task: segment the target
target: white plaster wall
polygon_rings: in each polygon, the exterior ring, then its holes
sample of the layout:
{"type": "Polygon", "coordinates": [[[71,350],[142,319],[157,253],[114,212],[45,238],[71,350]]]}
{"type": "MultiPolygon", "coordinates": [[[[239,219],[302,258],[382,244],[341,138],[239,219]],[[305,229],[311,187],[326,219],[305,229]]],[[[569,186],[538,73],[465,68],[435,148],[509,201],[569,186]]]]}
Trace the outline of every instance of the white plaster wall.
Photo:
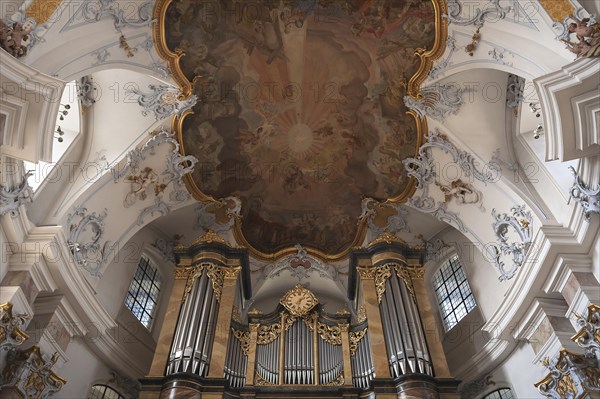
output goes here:
{"type": "Polygon", "coordinates": [[[547,374],[548,370],[540,364],[533,364],[532,361],[535,355],[529,343],[521,342],[510,355],[504,363],[493,372],[493,379],[498,385],[507,386],[501,382],[508,383],[513,391],[513,397],[520,399],[539,399],[543,397],[533,385],[540,380],[547,374]]]}
{"type": "Polygon", "coordinates": [[[110,378],[109,369],[106,364],[91,351],[86,342],[86,338],[78,337],[72,339],[67,349],[66,354],[69,360],[60,369],[56,370],[57,374],[65,378],[67,382],[58,394],[53,396],[58,399],[80,399],[87,398],[93,381],[110,378]]]}
{"type": "Polygon", "coordinates": [[[166,311],[166,307],[173,283],[173,271],[174,265],[169,261],[163,258],[160,254],[152,245],[158,237],[155,233],[148,229],[143,229],[124,245],[120,249],[112,263],[108,266],[103,276],[96,287],[97,297],[105,308],[117,321],[121,321],[137,338],[153,348],[160,332],[160,328],[166,311]],[[125,299],[142,254],[146,254],[160,273],[162,282],[154,320],[149,331],[133,317],[126,317],[133,314],[124,306],[125,299]]]}

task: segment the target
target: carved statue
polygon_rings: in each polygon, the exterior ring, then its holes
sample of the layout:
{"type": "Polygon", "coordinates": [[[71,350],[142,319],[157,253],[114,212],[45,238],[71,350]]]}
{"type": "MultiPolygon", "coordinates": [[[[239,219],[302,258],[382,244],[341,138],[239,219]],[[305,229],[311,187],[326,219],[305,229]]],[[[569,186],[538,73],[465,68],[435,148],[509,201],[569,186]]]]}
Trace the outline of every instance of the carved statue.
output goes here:
{"type": "Polygon", "coordinates": [[[572,15],[569,17],[575,21],[575,22],[570,23],[568,27],[568,31],[575,34],[578,41],[577,43],[571,42],[567,40],[563,40],[567,45],[567,49],[577,55],[577,58],[586,57],[596,57],[600,56],[600,25],[596,22],[591,23],[590,19],[586,18],[581,21],[572,15]]]}
{"type": "Polygon", "coordinates": [[[33,27],[31,24],[24,25],[15,21],[12,27],[5,23],[4,21],[0,20],[0,46],[10,54],[16,58],[22,57],[26,55],[28,50],[26,43],[29,39],[29,34],[33,27]]]}
{"type": "Polygon", "coordinates": [[[443,185],[439,183],[436,183],[445,196],[445,202],[448,202],[452,197],[456,198],[459,203],[464,204],[476,204],[483,212],[485,210],[482,205],[482,193],[478,190],[474,188],[471,184],[463,182],[463,181],[459,179],[451,182],[450,185],[443,185]]]}
{"type": "Polygon", "coordinates": [[[153,184],[154,186],[155,195],[157,195],[164,190],[165,186],[164,184],[159,184],[158,175],[151,169],[153,168],[145,167],[139,175],[128,176],[126,179],[132,183],[131,191],[127,195],[124,204],[127,208],[135,203],[137,198],[143,201],[147,198],[147,191],[153,184]]]}

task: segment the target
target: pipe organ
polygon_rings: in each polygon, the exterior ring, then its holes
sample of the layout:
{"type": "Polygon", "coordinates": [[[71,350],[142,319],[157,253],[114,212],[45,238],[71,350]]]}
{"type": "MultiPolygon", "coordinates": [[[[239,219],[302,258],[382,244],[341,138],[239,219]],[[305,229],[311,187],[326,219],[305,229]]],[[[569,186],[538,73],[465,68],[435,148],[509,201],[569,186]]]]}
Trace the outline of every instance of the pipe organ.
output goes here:
{"type": "Polygon", "coordinates": [[[215,327],[215,323],[219,305],[213,288],[215,265],[208,263],[199,266],[189,280],[190,284],[186,288],[177,326],[167,366],[167,375],[179,372],[187,372],[206,377],[208,367],[215,327]]]}
{"type": "Polygon", "coordinates": [[[420,373],[433,376],[433,371],[422,324],[419,314],[412,284],[407,271],[396,264],[387,264],[382,267],[382,273],[386,274],[385,288],[379,304],[389,363],[392,377],[398,377],[405,374],[420,373]]]}
{"type": "MultiPolygon", "coordinates": [[[[441,399],[439,387],[445,384],[448,393],[459,384],[455,380],[436,376],[419,308],[420,303],[428,298],[417,292],[418,281],[423,275],[421,264],[422,251],[397,242],[382,242],[353,253],[346,297],[341,300],[347,305],[330,314],[319,300],[319,291],[314,292],[299,283],[291,287],[279,298],[274,298],[270,313],[263,313],[252,306],[251,280],[245,250],[231,247],[221,240],[198,241],[189,247],[176,248],[178,263],[174,295],[180,297],[178,318],[164,324],[161,335],[171,340],[166,360],[155,357],[156,365],[164,364],[164,377],[146,378],[143,385],[159,384],[160,397],[178,398],[179,393],[191,388],[182,397],[201,398],[204,389],[214,393],[212,386],[223,385],[225,390],[242,390],[249,397],[260,397],[263,390],[268,397],[284,396],[292,387],[298,398],[330,391],[329,397],[345,397],[367,391],[377,392],[378,386],[407,390],[410,386],[418,387],[415,394],[441,399]]],[[[149,394],[139,399],[159,399],[149,394]]],[[[443,353],[437,341],[436,352],[443,353]]],[[[442,370],[448,366],[439,364],[442,370]]]]}

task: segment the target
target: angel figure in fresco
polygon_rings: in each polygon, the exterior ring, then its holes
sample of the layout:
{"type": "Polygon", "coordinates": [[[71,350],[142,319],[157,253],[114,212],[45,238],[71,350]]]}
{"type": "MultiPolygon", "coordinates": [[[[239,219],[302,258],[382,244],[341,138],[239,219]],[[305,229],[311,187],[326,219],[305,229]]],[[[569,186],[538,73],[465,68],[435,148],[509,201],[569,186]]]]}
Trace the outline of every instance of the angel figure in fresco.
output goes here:
{"type": "Polygon", "coordinates": [[[291,194],[301,189],[309,189],[310,185],[304,174],[300,168],[296,164],[291,164],[286,170],[286,174],[283,186],[288,193],[291,194]]]}

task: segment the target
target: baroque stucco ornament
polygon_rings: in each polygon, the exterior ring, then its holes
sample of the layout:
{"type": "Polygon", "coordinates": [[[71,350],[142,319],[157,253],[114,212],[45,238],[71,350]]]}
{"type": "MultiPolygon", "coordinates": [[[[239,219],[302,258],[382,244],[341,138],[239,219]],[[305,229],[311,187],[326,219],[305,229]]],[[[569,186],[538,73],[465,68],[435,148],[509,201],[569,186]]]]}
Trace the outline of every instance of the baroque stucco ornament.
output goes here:
{"type": "Polygon", "coordinates": [[[600,214],[600,185],[595,189],[583,183],[583,182],[576,171],[572,166],[568,166],[575,179],[573,185],[569,190],[570,198],[573,198],[583,209],[585,220],[589,223],[592,214],[600,214]]]}
{"type": "Polygon", "coordinates": [[[29,184],[28,179],[34,172],[27,171],[18,185],[10,189],[0,184],[0,216],[10,212],[12,217],[17,217],[20,206],[32,202],[33,198],[33,190],[29,184]]]}
{"type": "Polygon", "coordinates": [[[59,358],[57,352],[49,359],[45,358],[36,344],[30,348],[22,351],[14,348],[9,351],[7,357],[6,365],[2,372],[2,384],[0,388],[8,392],[15,392],[19,397],[28,398],[43,399],[51,397],[57,392],[61,390],[66,381],[55,373],[52,368],[59,358]]]}
{"type": "Polygon", "coordinates": [[[506,213],[498,214],[494,208],[491,213],[495,220],[492,227],[500,245],[492,247],[494,260],[501,274],[500,280],[507,280],[511,278],[515,275],[518,268],[522,265],[528,250],[531,245],[533,228],[532,224],[533,220],[531,212],[526,210],[524,205],[511,207],[510,215],[506,213]],[[501,255],[512,255],[513,266],[507,270],[504,261],[500,259],[501,255]],[[518,241],[510,236],[511,229],[517,235],[518,241]]]}
{"type": "Polygon", "coordinates": [[[415,98],[411,96],[405,96],[404,101],[406,106],[416,112],[422,118],[428,116],[443,122],[448,114],[456,115],[464,103],[463,94],[473,92],[473,88],[462,88],[455,84],[437,84],[432,86],[422,87],[421,92],[422,96],[415,98]]]}
{"type": "Polygon", "coordinates": [[[446,16],[451,23],[464,26],[469,25],[474,25],[477,27],[482,27],[487,20],[493,20],[504,19],[509,11],[511,10],[511,7],[503,7],[499,4],[501,0],[488,0],[484,7],[476,7],[473,9],[473,5],[478,6],[478,3],[471,3],[460,0],[448,0],[447,3],[448,9],[448,13],[446,16]],[[463,2],[466,7],[463,13],[463,2]]]}
{"type": "Polygon", "coordinates": [[[4,350],[8,350],[17,346],[21,345],[24,341],[28,339],[28,336],[22,329],[25,324],[31,317],[25,314],[19,314],[13,315],[12,309],[13,305],[9,301],[8,303],[0,304],[0,349],[4,350]]]}
{"type": "Polygon", "coordinates": [[[84,206],[78,206],[68,216],[67,222],[68,230],[68,235],[67,243],[76,263],[93,276],[101,277],[100,269],[106,263],[108,255],[110,251],[110,242],[106,241],[101,244],[105,228],[105,219],[108,214],[106,208],[102,213],[90,212],[84,206]]]}
{"type": "Polygon", "coordinates": [[[117,165],[111,169],[115,184],[128,174],[134,178],[129,180],[135,184],[125,199],[124,206],[131,206],[139,199],[143,200],[147,197],[146,190],[149,186],[154,186],[154,204],[146,207],[140,211],[137,221],[137,225],[143,225],[148,216],[152,217],[157,214],[163,216],[171,212],[171,207],[182,203],[190,198],[182,180],[185,175],[192,172],[198,160],[193,156],[189,155],[185,156],[180,154],[180,147],[178,142],[169,131],[162,127],[157,131],[153,132],[147,142],[141,147],[132,150],[127,154],[125,164],[121,166],[117,165]],[[142,164],[148,156],[154,154],[156,147],[164,143],[169,144],[173,147],[166,157],[165,170],[159,174],[152,171],[144,172],[145,168],[142,164]],[[168,186],[172,186],[166,202],[164,198],[168,186]]]}
{"type": "Polygon", "coordinates": [[[138,96],[138,104],[143,107],[142,114],[145,116],[153,112],[156,120],[161,120],[173,115],[180,115],[195,105],[198,99],[197,95],[191,95],[184,99],[181,99],[181,95],[178,89],[167,85],[149,85],[150,92],[144,92],[137,88],[133,88],[128,92],[138,96]]]}

